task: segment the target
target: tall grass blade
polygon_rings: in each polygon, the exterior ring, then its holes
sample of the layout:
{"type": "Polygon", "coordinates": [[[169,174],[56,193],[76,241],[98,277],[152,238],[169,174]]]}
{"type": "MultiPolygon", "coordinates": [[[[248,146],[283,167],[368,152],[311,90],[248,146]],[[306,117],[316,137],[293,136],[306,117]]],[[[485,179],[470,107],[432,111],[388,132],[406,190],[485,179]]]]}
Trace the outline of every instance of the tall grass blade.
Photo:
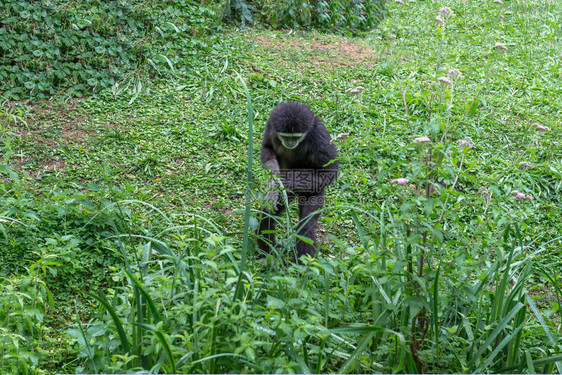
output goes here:
{"type": "Polygon", "coordinates": [[[536,373],[531,355],[529,351],[527,349],[525,352],[525,359],[527,367],[527,373],[530,374],[536,374],[536,373]]]}
{"type": "Polygon", "coordinates": [[[121,322],[115,310],[106,298],[100,291],[98,295],[90,292],[88,294],[99,302],[103,305],[110,315],[115,325],[120,339],[121,345],[123,347],[124,351],[131,355],[134,354],[130,350],[129,343],[125,331],[121,322]]]}
{"type": "MultiPolygon", "coordinates": [[[[506,307],[503,303],[504,301],[507,289],[508,283],[510,279],[510,269],[515,248],[516,247],[512,245],[509,253],[508,258],[505,264],[505,268],[503,277],[495,293],[496,298],[494,300],[492,311],[490,315],[489,323],[499,320],[501,313],[506,307]]],[[[508,226],[505,231],[504,236],[504,243],[507,242],[510,230],[510,226],[508,226]]]]}
{"type": "MultiPolygon", "coordinates": [[[[519,330],[519,331],[515,337],[509,345],[508,349],[508,353],[507,364],[508,366],[516,364],[518,359],[520,356],[520,349],[521,341],[523,333],[523,330],[519,330]]],[[[527,308],[525,307],[519,311],[514,320],[513,326],[518,327],[522,327],[524,326],[527,308]]]]}
{"type": "Polygon", "coordinates": [[[551,283],[555,289],[556,299],[558,303],[559,309],[559,315],[561,318],[561,325],[562,323],[562,313],[560,309],[562,308],[562,302],[561,298],[562,294],[562,282],[557,279],[555,279],[542,267],[538,266],[538,267],[551,283]]]}
{"type": "Polygon", "coordinates": [[[368,243],[369,239],[366,235],[362,228],[361,224],[357,216],[356,212],[352,212],[351,215],[356,228],[359,235],[360,240],[362,244],[364,251],[368,251],[368,243]]]}
{"type": "MultiPolygon", "coordinates": [[[[78,320],[77,318],[79,330],[80,332],[84,341],[84,345],[86,346],[88,358],[91,360],[93,359],[95,355],[95,351],[90,344],[83,327],[82,323],[78,317],[78,320]]],[[[94,360],[92,362],[94,366],[94,371],[97,372],[97,365],[94,360]]]]}
{"type": "Polygon", "coordinates": [[[156,336],[161,344],[165,352],[170,368],[167,372],[173,374],[177,373],[175,360],[170,346],[167,339],[163,332],[157,329],[155,326],[147,324],[136,324],[147,330],[154,332],[156,336]]]}
{"type": "Polygon", "coordinates": [[[291,348],[292,344],[293,343],[289,343],[289,344],[285,350],[289,357],[291,358],[300,366],[299,373],[304,374],[311,374],[311,372],[308,366],[303,358],[296,352],[291,348]]]}
{"type": "MultiPolygon", "coordinates": [[[[515,316],[524,306],[522,303],[518,302],[508,314],[504,318],[493,331],[489,335],[485,342],[481,346],[477,353],[472,357],[469,363],[469,367],[471,367],[476,364],[476,363],[487,349],[489,349],[492,343],[500,334],[504,330],[508,324],[515,316]]],[[[485,333],[483,336],[487,335],[485,333]]]]}
{"type": "MultiPolygon", "coordinates": [[[[554,364],[559,365],[557,364],[562,364],[562,354],[557,354],[557,355],[533,361],[533,366],[537,367],[546,366],[554,364]]],[[[517,369],[520,365],[514,365],[516,366],[505,367],[498,370],[497,373],[507,373],[517,369]]],[[[539,373],[548,373],[545,371],[539,371],[539,373]]]]}
{"type": "Polygon", "coordinates": [[[438,364],[439,360],[439,319],[438,312],[439,292],[438,288],[439,284],[439,279],[441,268],[441,264],[439,264],[436,274],[433,287],[432,306],[432,321],[433,325],[435,346],[436,355],[436,361],[438,364]]]}
{"type": "Polygon", "coordinates": [[[197,364],[210,360],[222,357],[232,357],[246,360],[248,359],[244,356],[239,354],[231,353],[222,353],[218,354],[212,355],[193,361],[192,364],[197,364]]]}
{"type": "Polygon", "coordinates": [[[484,369],[488,368],[492,362],[496,357],[500,351],[514,339],[519,333],[523,327],[523,324],[521,324],[510,334],[505,336],[501,342],[497,345],[495,347],[491,354],[487,357],[485,361],[473,372],[477,373],[483,373],[484,369]]]}
{"type": "Polygon", "coordinates": [[[365,336],[338,372],[338,373],[343,374],[352,372],[357,368],[358,364],[358,358],[363,352],[376,333],[376,332],[372,331],[365,336]]]}
{"type": "Polygon", "coordinates": [[[325,299],[324,324],[327,328],[328,327],[329,319],[330,297],[329,299],[330,293],[330,281],[329,272],[327,268],[324,268],[324,287],[325,299]]]}
{"type": "Polygon", "coordinates": [[[141,284],[129,271],[130,270],[125,270],[125,272],[129,278],[135,285],[146,301],[150,310],[152,316],[155,324],[156,323],[163,321],[162,317],[156,306],[153,301],[148,292],[143,288],[141,284]]]}
{"type": "Polygon", "coordinates": [[[323,355],[327,340],[328,340],[330,336],[326,335],[327,336],[322,339],[319,349],[319,351],[317,359],[315,374],[321,374],[322,364],[323,355]]]}
{"type": "Polygon", "coordinates": [[[549,340],[552,345],[556,345],[557,340],[555,339],[542,315],[538,309],[532,298],[527,294],[525,296],[526,301],[533,312],[539,323],[545,332],[549,340]]]}
{"type": "Polygon", "coordinates": [[[251,196],[253,180],[253,109],[250,94],[246,84],[238,72],[237,74],[243,86],[246,94],[248,115],[248,152],[247,175],[246,199],[244,217],[244,228],[242,244],[242,251],[238,279],[234,295],[234,301],[240,298],[242,290],[241,290],[243,274],[245,270],[246,259],[249,242],[250,219],[251,209],[251,196]]]}
{"type": "Polygon", "coordinates": [[[351,333],[360,334],[365,333],[385,331],[398,336],[400,340],[403,340],[403,336],[399,333],[394,331],[387,328],[375,326],[353,326],[351,327],[347,327],[332,329],[325,331],[326,332],[334,334],[337,333],[351,333]]]}
{"type": "Polygon", "coordinates": [[[515,284],[512,288],[506,299],[502,311],[504,315],[506,313],[504,312],[512,306],[514,301],[522,298],[525,283],[526,283],[527,279],[531,273],[533,264],[532,262],[527,262],[524,269],[519,275],[515,284]]]}
{"type": "MultiPolygon", "coordinates": [[[[553,346],[555,346],[557,341],[556,339],[550,330],[546,322],[531,297],[526,293],[525,298],[529,306],[533,312],[539,323],[545,332],[546,335],[553,346]]],[[[556,362],[556,366],[560,374],[562,374],[562,362],[556,362]]]]}

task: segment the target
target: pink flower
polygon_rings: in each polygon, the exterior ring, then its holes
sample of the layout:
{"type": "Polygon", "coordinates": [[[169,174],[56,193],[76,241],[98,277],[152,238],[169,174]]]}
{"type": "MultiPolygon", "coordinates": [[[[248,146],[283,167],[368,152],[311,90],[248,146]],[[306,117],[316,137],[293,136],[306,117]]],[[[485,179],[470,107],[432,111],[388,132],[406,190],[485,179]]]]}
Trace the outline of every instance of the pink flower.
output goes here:
{"type": "Polygon", "coordinates": [[[443,23],[444,21],[440,16],[436,16],[436,21],[443,23]]]}
{"type": "Polygon", "coordinates": [[[348,133],[341,133],[339,134],[338,134],[336,138],[338,139],[342,139],[344,140],[348,138],[350,134],[348,133]]]}
{"type": "Polygon", "coordinates": [[[519,163],[520,166],[524,168],[532,168],[532,165],[530,163],[523,161],[519,163]]]}
{"type": "Polygon", "coordinates": [[[395,183],[403,186],[404,185],[408,184],[410,180],[406,178],[397,178],[392,180],[391,183],[395,183]]]}
{"type": "Polygon", "coordinates": [[[503,1],[499,0],[495,0],[496,3],[502,5],[504,5],[503,1]]]}
{"type": "Polygon", "coordinates": [[[439,13],[442,15],[446,15],[452,13],[452,11],[450,7],[442,7],[441,9],[440,7],[439,13]]]}
{"type": "Polygon", "coordinates": [[[514,196],[518,199],[526,199],[526,195],[523,193],[519,192],[514,196]]]}
{"type": "Polygon", "coordinates": [[[424,136],[425,137],[418,137],[413,140],[417,143],[426,143],[432,141],[429,138],[424,136]]]}
{"type": "Polygon", "coordinates": [[[531,195],[527,195],[523,193],[516,190],[515,190],[511,192],[514,196],[515,194],[515,198],[521,200],[525,199],[531,201],[534,199],[531,195]]]}
{"type": "Polygon", "coordinates": [[[458,140],[457,143],[459,146],[459,147],[463,148],[468,147],[470,150],[472,147],[471,143],[467,140],[458,140]]]}
{"type": "Polygon", "coordinates": [[[347,89],[346,92],[347,93],[354,95],[358,94],[359,93],[364,90],[364,87],[360,86],[357,86],[359,87],[347,89]]]}
{"type": "Polygon", "coordinates": [[[449,70],[448,74],[450,77],[454,77],[461,74],[459,70],[455,68],[456,69],[453,69],[449,70]]]}
{"type": "Polygon", "coordinates": [[[449,78],[445,77],[439,77],[438,80],[443,83],[451,84],[451,80],[449,78]]]}
{"type": "Polygon", "coordinates": [[[535,124],[538,130],[541,131],[550,131],[550,128],[539,124],[535,124]]]}
{"type": "Polygon", "coordinates": [[[403,5],[405,5],[405,3],[401,0],[396,0],[396,3],[403,5]]]}
{"type": "Polygon", "coordinates": [[[390,34],[388,38],[392,40],[397,38],[398,37],[394,34],[390,34]]]}
{"type": "Polygon", "coordinates": [[[507,46],[505,44],[498,42],[495,43],[495,48],[498,50],[508,50],[507,46]]]}

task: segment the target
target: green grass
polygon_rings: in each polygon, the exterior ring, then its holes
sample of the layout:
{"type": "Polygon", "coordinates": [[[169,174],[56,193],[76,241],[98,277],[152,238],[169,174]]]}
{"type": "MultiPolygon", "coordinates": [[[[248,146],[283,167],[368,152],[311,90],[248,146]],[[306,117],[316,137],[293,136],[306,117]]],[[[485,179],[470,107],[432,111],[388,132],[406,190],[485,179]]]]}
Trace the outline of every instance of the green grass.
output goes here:
{"type": "MultiPolygon", "coordinates": [[[[0,335],[2,368],[11,373],[131,372],[141,368],[166,373],[273,372],[527,372],[562,373],[562,330],[560,270],[562,263],[562,93],[560,4],[553,1],[503,0],[503,4],[489,1],[388,3],[389,14],[376,31],[354,38],[300,31],[227,30],[204,41],[210,47],[197,58],[175,66],[176,74],[142,78],[119,90],[77,100],[60,98],[37,103],[3,102],[0,111],[0,148],[5,166],[0,166],[0,236],[6,245],[0,247],[0,335]],[[322,247],[318,257],[301,266],[275,259],[269,267],[253,256],[253,239],[245,249],[242,237],[253,232],[268,176],[259,161],[259,143],[269,112],[278,102],[288,100],[305,101],[324,121],[332,137],[349,132],[349,137],[336,140],[341,162],[341,177],[328,191],[319,234],[322,247]],[[248,141],[254,145],[250,207],[247,202],[248,141]],[[454,13],[443,23],[435,19],[441,7],[449,5],[454,13]],[[254,137],[249,134],[248,108],[253,110],[254,137]],[[358,95],[346,94],[347,88],[364,87],[358,95]],[[409,178],[405,187],[391,182],[396,178],[409,178]],[[513,190],[534,198],[517,200],[513,190]],[[250,104],[237,72],[249,88],[250,104]],[[429,143],[415,143],[416,137],[430,137],[429,143]],[[458,140],[468,140],[472,147],[461,148],[458,140]],[[451,69],[459,69],[461,76],[448,76],[451,69]],[[245,225],[245,208],[252,212],[245,225]]],[[[295,217],[292,210],[292,223],[284,222],[279,258],[293,250],[295,217]]]]}

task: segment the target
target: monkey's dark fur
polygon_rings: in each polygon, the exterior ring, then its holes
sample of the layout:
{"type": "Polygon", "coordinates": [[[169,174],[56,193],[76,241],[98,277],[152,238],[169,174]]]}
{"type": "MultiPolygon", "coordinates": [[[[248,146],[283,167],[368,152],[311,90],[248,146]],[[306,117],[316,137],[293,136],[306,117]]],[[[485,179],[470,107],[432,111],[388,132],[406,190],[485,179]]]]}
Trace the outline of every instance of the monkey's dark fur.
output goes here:
{"type": "MultiPolygon", "coordinates": [[[[336,149],[323,123],[305,104],[291,102],[280,104],[273,110],[267,123],[262,143],[261,156],[262,163],[272,171],[273,175],[280,179],[287,190],[288,197],[291,201],[297,198],[299,205],[299,216],[298,235],[312,239],[313,245],[300,240],[297,241],[297,257],[307,254],[311,256],[315,255],[317,249],[316,230],[319,214],[309,215],[322,208],[324,201],[324,189],[337,178],[339,167],[336,149]],[[301,133],[305,135],[296,148],[291,149],[286,148],[280,138],[289,133],[301,133]]],[[[262,233],[274,229],[275,220],[270,215],[277,215],[285,208],[282,201],[282,196],[277,189],[268,192],[265,199],[272,202],[272,208],[267,210],[261,220],[258,231],[258,247],[262,250],[268,252],[270,248],[275,246],[275,238],[273,233],[262,233]]],[[[275,189],[276,183],[272,182],[269,187],[275,189]]]]}

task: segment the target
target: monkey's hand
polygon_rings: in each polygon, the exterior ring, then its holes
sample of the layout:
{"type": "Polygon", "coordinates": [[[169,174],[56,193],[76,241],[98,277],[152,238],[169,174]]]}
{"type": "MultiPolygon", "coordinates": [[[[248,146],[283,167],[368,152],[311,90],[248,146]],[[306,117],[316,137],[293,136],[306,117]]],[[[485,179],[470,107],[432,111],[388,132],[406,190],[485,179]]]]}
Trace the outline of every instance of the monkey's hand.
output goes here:
{"type": "Polygon", "coordinates": [[[268,160],[264,165],[271,171],[274,176],[279,176],[280,174],[280,170],[278,162],[276,158],[271,158],[273,159],[268,160]]]}
{"type": "Polygon", "coordinates": [[[266,202],[270,202],[274,204],[277,204],[280,200],[280,189],[281,189],[283,185],[281,179],[277,177],[272,177],[274,178],[271,178],[267,188],[268,190],[266,194],[265,199],[266,202]]]}

